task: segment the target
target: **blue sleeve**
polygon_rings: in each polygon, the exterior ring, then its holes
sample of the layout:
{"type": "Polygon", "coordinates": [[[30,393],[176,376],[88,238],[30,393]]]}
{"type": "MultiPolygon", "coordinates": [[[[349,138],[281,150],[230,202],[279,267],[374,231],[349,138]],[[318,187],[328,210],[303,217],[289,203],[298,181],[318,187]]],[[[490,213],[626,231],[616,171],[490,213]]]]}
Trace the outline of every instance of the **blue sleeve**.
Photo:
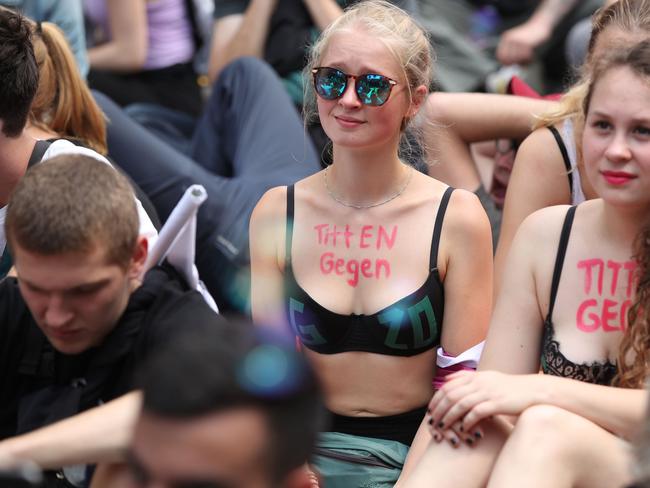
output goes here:
{"type": "Polygon", "coordinates": [[[55,24],[62,29],[70,45],[75,56],[80,73],[84,78],[87,76],[89,68],[86,49],[85,30],[81,0],[24,0],[22,9],[25,15],[39,22],[47,21],[55,24]]]}

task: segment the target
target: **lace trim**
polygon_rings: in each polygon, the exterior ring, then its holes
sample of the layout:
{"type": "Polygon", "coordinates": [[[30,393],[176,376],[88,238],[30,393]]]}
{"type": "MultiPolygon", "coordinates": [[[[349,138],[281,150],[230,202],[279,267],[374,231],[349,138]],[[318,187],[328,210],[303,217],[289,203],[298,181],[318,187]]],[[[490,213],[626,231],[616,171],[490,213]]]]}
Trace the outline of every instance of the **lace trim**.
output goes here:
{"type": "Polygon", "coordinates": [[[590,363],[582,363],[576,364],[566,358],[560,350],[560,345],[558,341],[554,340],[554,329],[551,321],[547,319],[544,325],[544,331],[541,362],[542,370],[545,374],[550,374],[595,384],[606,385],[611,384],[617,372],[617,368],[615,364],[610,361],[602,362],[595,361],[590,363]]]}

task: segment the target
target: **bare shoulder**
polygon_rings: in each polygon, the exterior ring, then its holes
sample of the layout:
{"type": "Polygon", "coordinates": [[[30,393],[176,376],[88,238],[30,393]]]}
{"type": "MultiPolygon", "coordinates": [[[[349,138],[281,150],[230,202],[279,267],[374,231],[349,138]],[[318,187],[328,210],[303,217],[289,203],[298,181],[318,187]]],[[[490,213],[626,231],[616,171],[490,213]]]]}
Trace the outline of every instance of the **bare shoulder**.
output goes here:
{"type": "Polygon", "coordinates": [[[543,305],[550,292],[551,281],[560,241],[563,224],[570,206],[566,205],[559,205],[544,208],[534,212],[523,221],[514,238],[505,267],[505,277],[502,291],[510,289],[507,284],[513,273],[525,272],[531,276],[533,281],[540,306],[540,316],[545,316],[546,305],[543,305]]]}
{"type": "Polygon", "coordinates": [[[564,163],[562,154],[553,134],[547,127],[542,127],[535,130],[527,137],[522,142],[518,149],[515,164],[524,165],[528,168],[538,173],[558,175],[566,170],[564,163]]]}
{"type": "Polygon", "coordinates": [[[472,192],[461,189],[456,189],[452,192],[445,215],[444,225],[450,236],[455,236],[463,239],[469,236],[475,237],[490,231],[490,225],[486,214],[477,196],[472,192]]]}
{"type": "Polygon", "coordinates": [[[515,239],[522,245],[521,242],[526,242],[533,246],[535,250],[540,250],[546,247],[553,250],[557,248],[561,232],[567,213],[570,208],[570,205],[555,205],[557,206],[546,207],[536,211],[529,215],[522,223],[517,232],[515,239]]]}
{"type": "Polygon", "coordinates": [[[440,262],[457,259],[467,260],[469,256],[478,260],[485,258],[491,262],[493,253],[490,223],[486,214],[476,195],[471,192],[456,188],[451,195],[444,217],[441,235],[440,248],[440,262]]]}
{"type": "Polygon", "coordinates": [[[282,236],[283,236],[286,223],[287,193],[287,186],[281,186],[272,188],[265,192],[256,205],[251,215],[249,226],[249,238],[252,255],[254,249],[266,243],[268,248],[275,248],[267,245],[274,242],[276,246],[281,245],[282,236]]]}
{"type": "Polygon", "coordinates": [[[273,219],[282,216],[286,213],[287,192],[287,186],[279,186],[267,190],[262,196],[254,208],[251,218],[251,222],[269,219],[273,219]]]}
{"type": "Polygon", "coordinates": [[[528,233],[534,233],[537,237],[546,236],[548,237],[548,231],[557,228],[561,228],[562,226],[568,211],[572,207],[569,205],[557,205],[553,206],[547,207],[538,210],[530,214],[522,223],[522,229],[528,233]]]}

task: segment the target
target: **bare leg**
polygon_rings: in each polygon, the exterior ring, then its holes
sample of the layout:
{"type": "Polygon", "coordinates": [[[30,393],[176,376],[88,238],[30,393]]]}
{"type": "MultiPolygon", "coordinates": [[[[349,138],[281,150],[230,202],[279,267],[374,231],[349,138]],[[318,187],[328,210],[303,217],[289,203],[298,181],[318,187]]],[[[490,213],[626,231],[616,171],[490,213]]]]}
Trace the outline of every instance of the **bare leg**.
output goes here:
{"type": "Polygon", "coordinates": [[[609,488],[620,487],[631,481],[631,470],[632,454],[629,444],[586,419],[570,412],[549,405],[540,405],[528,409],[521,414],[495,465],[488,487],[507,488],[511,487],[544,488],[550,487],[559,488],[568,487],[609,488]]]}
{"type": "Polygon", "coordinates": [[[487,421],[482,424],[485,436],[472,446],[462,445],[454,448],[446,440],[439,443],[432,441],[411,474],[400,486],[406,488],[429,488],[433,486],[461,488],[481,488],[486,485],[490,473],[499,453],[507,438],[508,431],[512,428],[505,422],[498,419],[494,421],[487,421]]]}

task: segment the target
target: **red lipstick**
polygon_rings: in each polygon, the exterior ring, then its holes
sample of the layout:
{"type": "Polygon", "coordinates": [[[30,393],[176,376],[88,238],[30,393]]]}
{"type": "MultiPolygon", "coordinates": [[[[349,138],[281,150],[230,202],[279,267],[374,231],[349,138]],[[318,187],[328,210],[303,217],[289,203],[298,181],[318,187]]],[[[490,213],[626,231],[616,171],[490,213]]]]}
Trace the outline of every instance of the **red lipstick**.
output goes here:
{"type": "Polygon", "coordinates": [[[619,171],[601,171],[601,173],[608,184],[616,186],[621,186],[636,178],[636,176],[630,173],[619,171]]]}

